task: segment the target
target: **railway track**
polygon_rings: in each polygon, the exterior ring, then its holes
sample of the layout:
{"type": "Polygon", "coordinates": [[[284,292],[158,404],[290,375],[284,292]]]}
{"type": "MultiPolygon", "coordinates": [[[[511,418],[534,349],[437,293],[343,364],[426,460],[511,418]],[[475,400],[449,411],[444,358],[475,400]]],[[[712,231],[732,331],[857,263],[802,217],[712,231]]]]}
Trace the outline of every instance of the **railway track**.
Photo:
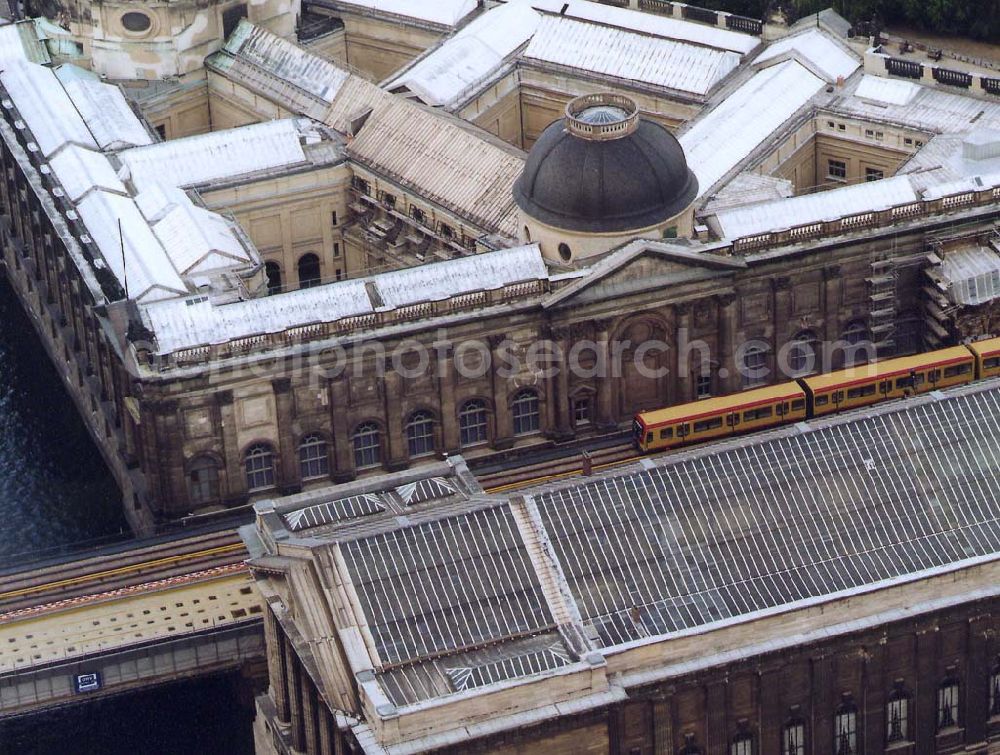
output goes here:
{"type": "MultiPolygon", "coordinates": [[[[542,461],[475,475],[487,493],[501,493],[532,485],[582,474],[584,470],[584,461],[581,450],[542,461]]],[[[591,469],[594,472],[634,461],[640,457],[629,439],[619,443],[589,450],[591,469]]]]}
{"type": "Polygon", "coordinates": [[[44,565],[29,565],[24,570],[0,574],[0,613],[121,588],[139,583],[170,578],[242,561],[248,555],[235,529],[225,529],[146,545],[139,542],[133,548],[97,552],[79,559],[44,565]]]}

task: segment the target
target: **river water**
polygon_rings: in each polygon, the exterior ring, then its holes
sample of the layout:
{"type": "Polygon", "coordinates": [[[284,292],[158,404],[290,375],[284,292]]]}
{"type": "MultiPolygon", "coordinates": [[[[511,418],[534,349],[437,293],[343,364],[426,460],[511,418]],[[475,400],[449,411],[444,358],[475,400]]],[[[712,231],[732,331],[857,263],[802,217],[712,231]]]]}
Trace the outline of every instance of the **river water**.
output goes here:
{"type": "MultiPolygon", "coordinates": [[[[119,491],[36,334],[4,276],[0,272],[0,521],[3,525],[0,541],[0,569],[29,565],[33,561],[130,537],[122,510],[119,491]]],[[[8,721],[0,717],[0,755],[111,755],[174,755],[241,755],[252,752],[249,701],[237,694],[232,678],[216,677],[169,685],[140,693],[8,721]]]]}

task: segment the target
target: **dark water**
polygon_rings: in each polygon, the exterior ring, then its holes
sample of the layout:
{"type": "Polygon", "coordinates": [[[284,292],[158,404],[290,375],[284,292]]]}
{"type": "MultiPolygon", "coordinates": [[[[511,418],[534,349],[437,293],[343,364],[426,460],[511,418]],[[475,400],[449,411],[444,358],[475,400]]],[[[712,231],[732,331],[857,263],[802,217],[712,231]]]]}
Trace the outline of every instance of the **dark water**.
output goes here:
{"type": "Polygon", "coordinates": [[[0,273],[0,520],[4,526],[4,536],[0,540],[0,566],[12,565],[79,544],[103,540],[128,530],[117,488],[35,332],[5,278],[0,273]]]}
{"type": "Polygon", "coordinates": [[[168,685],[145,692],[112,698],[32,716],[0,722],[0,755],[253,755],[250,706],[236,703],[242,697],[237,690],[237,676],[233,674],[168,685]]]}
{"type": "MultiPolygon", "coordinates": [[[[0,521],[4,525],[0,545],[0,567],[11,567],[67,551],[78,551],[130,535],[121,507],[119,491],[15,295],[0,272],[0,521]]],[[[0,755],[224,755],[248,755],[253,752],[249,697],[238,694],[234,677],[211,677],[9,721],[0,720],[0,755]]]]}

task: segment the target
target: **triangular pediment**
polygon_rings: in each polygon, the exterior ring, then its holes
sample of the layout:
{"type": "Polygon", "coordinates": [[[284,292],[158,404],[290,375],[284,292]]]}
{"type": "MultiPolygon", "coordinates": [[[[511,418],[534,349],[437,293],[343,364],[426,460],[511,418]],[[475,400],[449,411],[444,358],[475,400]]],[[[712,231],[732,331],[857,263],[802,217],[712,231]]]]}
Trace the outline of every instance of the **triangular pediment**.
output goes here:
{"type": "Polygon", "coordinates": [[[597,262],[582,275],[550,295],[543,306],[551,307],[579,297],[589,300],[612,297],[667,285],[712,278],[733,273],[747,266],[742,259],[722,256],[698,247],[690,248],[678,244],[639,240],[629,244],[597,262]]]}

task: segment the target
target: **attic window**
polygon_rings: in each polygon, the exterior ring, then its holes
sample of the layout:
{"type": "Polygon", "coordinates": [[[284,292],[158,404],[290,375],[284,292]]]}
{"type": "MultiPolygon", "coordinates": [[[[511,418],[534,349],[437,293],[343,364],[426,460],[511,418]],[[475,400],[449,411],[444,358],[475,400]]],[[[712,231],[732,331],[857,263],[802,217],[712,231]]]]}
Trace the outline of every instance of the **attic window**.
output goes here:
{"type": "Polygon", "coordinates": [[[129,11],[122,15],[121,20],[122,26],[128,31],[134,33],[141,33],[149,30],[152,24],[150,17],[144,13],[133,11],[129,11]]]}

